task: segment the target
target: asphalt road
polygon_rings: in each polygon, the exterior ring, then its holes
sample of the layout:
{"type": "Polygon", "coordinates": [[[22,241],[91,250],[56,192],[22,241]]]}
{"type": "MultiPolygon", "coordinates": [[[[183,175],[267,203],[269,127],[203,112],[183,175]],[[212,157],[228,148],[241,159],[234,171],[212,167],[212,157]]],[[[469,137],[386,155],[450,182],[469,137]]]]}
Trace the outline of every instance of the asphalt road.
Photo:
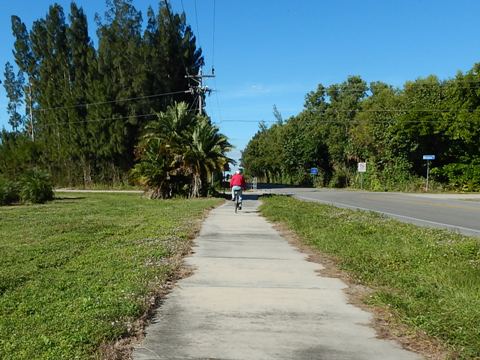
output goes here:
{"type": "Polygon", "coordinates": [[[413,223],[422,226],[445,228],[472,236],[480,236],[480,194],[465,195],[459,194],[423,194],[389,193],[324,189],[292,188],[274,188],[261,191],[265,192],[291,194],[297,198],[303,200],[320,202],[342,207],[379,212],[405,222],[413,223]]]}

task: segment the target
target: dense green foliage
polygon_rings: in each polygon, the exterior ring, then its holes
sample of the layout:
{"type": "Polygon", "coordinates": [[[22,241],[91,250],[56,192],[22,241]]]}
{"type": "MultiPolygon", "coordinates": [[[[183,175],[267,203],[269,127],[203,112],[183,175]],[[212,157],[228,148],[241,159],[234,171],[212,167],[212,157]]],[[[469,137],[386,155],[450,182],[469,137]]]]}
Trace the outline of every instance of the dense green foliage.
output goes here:
{"type": "Polygon", "coordinates": [[[27,203],[41,204],[54,199],[53,186],[49,174],[37,169],[32,169],[21,175],[20,179],[17,182],[0,176],[0,205],[7,205],[20,202],[27,203]]]}
{"type": "Polygon", "coordinates": [[[226,137],[220,133],[217,127],[212,125],[207,117],[193,114],[189,111],[186,103],[182,102],[169,107],[166,112],[158,113],[158,120],[148,124],[144,137],[138,148],[140,161],[134,168],[132,172],[133,176],[150,189],[152,198],[169,198],[175,195],[187,195],[191,197],[205,196],[208,188],[208,181],[212,179],[215,172],[222,172],[227,164],[233,161],[225,155],[232,148],[226,137]]]}
{"type": "Polygon", "coordinates": [[[156,202],[135,195],[81,194],[69,193],[49,204],[22,207],[0,208],[0,304],[0,358],[4,360],[59,359],[91,359],[102,343],[111,342],[132,331],[132,323],[148,308],[152,294],[162,287],[179,265],[178,257],[188,251],[195,225],[206,209],[218,204],[218,200],[172,200],[156,202]]]}
{"type": "Polygon", "coordinates": [[[47,173],[37,170],[31,170],[22,175],[19,186],[20,188],[20,199],[25,202],[29,202],[33,203],[38,204],[44,203],[53,199],[54,195],[53,190],[53,186],[51,182],[50,177],[47,173]]]}
{"type": "Polygon", "coordinates": [[[14,182],[4,178],[0,177],[0,206],[3,205],[7,205],[15,203],[19,201],[20,199],[20,190],[19,192],[18,184],[14,182]]]}
{"type": "Polygon", "coordinates": [[[421,155],[432,154],[437,157],[431,164],[435,181],[443,187],[472,191],[480,191],[480,93],[477,88],[480,83],[480,63],[465,74],[459,73],[455,78],[443,81],[433,76],[406,83],[401,90],[384,83],[374,82],[368,86],[360,77],[352,76],[342,83],[325,87],[320,84],[316,90],[307,94],[302,112],[286,121],[279,121],[269,128],[262,124],[243,152],[242,162],[248,174],[270,182],[274,181],[295,184],[310,184],[339,187],[360,186],[360,178],[357,172],[357,162],[367,162],[367,170],[363,178],[363,187],[374,190],[416,190],[425,183],[420,178],[426,175],[426,164],[421,155]],[[310,167],[319,167],[320,175],[313,179],[309,174],[310,167]]]}
{"type": "Polygon", "coordinates": [[[87,19],[83,9],[72,2],[67,17],[59,4],[51,5],[45,17],[35,21],[29,30],[18,16],[12,16],[12,29],[15,40],[13,53],[17,71],[9,62],[5,67],[4,84],[9,100],[8,110],[12,132],[3,131],[0,137],[0,173],[14,179],[19,168],[41,167],[48,171],[57,185],[90,185],[94,183],[115,184],[127,182],[129,171],[135,163],[135,148],[146,125],[156,118],[156,113],[163,111],[175,101],[183,101],[192,106],[197,96],[189,91],[188,74],[197,74],[203,63],[202,51],[196,47],[196,40],[184,14],[174,14],[166,1],[159,2],[158,12],[149,7],[146,26],[141,13],[134,8],[131,0],[107,0],[107,9],[103,18],[96,16],[97,34],[96,48],[89,36],[87,19]]]}
{"type": "Polygon", "coordinates": [[[377,214],[351,210],[301,201],[285,197],[272,197],[264,200],[261,210],[270,220],[282,222],[298,234],[303,241],[324,253],[331,255],[338,260],[338,265],[360,282],[373,287],[376,291],[368,301],[387,308],[402,322],[441,340],[450,347],[454,358],[469,359],[480,359],[480,339],[478,331],[480,316],[480,243],[477,238],[467,237],[446,231],[422,228],[388,219],[377,214]]]}

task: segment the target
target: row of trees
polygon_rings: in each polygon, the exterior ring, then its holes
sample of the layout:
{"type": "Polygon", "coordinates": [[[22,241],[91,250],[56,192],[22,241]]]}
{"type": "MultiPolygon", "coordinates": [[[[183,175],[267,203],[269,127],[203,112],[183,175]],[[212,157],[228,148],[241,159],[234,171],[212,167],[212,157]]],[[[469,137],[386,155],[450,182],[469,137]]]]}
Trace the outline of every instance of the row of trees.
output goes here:
{"type": "Polygon", "coordinates": [[[458,189],[471,190],[480,190],[480,63],[466,73],[458,73],[455,78],[442,81],[433,76],[408,82],[400,89],[381,82],[367,83],[358,76],[351,76],[346,81],[326,87],[320,84],[316,90],[307,94],[303,111],[284,122],[276,112],[277,122],[269,128],[262,122],[259,130],[246,147],[242,156],[242,163],[248,173],[268,181],[298,184],[318,183],[318,185],[339,187],[360,185],[357,170],[357,162],[367,162],[367,172],[363,180],[365,187],[375,190],[407,190],[422,183],[420,177],[425,175],[425,162],[421,157],[426,154],[435,154],[433,174],[438,183],[458,189]],[[309,173],[311,167],[320,168],[319,177],[312,178],[309,173]]]}
{"type": "Polygon", "coordinates": [[[185,14],[174,14],[166,1],[160,3],[157,12],[149,7],[146,24],[130,0],[107,0],[107,8],[103,19],[96,15],[97,37],[95,44],[89,36],[87,16],[73,1],[67,17],[59,4],[51,5],[45,17],[35,21],[29,30],[18,16],[12,16],[12,29],[15,40],[13,53],[16,65],[5,64],[4,85],[9,99],[8,110],[12,131],[3,130],[0,136],[0,174],[13,178],[33,166],[47,169],[56,185],[70,185],[125,182],[136,160],[135,149],[146,126],[157,119],[157,113],[165,111],[174,101],[186,103],[188,108],[194,106],[196,95],[190,93],[187,74],[197,74],[204,61],[191,28],[187,25],[185,14]]]}

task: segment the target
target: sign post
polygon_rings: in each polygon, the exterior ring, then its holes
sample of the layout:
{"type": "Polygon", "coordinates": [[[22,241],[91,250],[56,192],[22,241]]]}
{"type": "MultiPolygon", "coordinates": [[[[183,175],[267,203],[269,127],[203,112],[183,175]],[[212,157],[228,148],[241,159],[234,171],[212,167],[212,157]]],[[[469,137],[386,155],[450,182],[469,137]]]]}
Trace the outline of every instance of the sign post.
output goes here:
{"type": "Polygon", "coordinates": [[[427,162],[427,168],[426,185],[426,190],[428,193],[429,183],[429,164],[431,160],[435,160],[435,155],[423,155],[423,160],[426,160],[427,162]]]}
{"type": "Polygon", "coordinates": [[[363,189],[363,173],[367,172],[366,171],[366,162],[359,162],[358,165],[357,169],[360,174],[361,186],[362,191],[363,189]]]}
{"type": "Polygon", "coordinates": [[[315,182],[314,178],[317,174],[318,176],[318,168],[312,167],[310,170],[310,174],[311,174],[313,178],[312,181],[314,188],[315,186],[315,182]]]}

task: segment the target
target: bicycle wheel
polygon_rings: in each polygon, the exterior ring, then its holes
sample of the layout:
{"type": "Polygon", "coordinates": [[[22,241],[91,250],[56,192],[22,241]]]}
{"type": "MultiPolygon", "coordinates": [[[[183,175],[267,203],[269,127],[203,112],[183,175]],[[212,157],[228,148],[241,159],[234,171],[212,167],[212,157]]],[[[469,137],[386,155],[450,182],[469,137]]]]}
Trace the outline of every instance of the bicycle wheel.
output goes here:
{"type": "Polygon", "coordinates": [[[234,191],[234,198],[235,208],[235,212],[236,214],[240,205],[240,202],[239,195],[238,191],[234,191]]]}

